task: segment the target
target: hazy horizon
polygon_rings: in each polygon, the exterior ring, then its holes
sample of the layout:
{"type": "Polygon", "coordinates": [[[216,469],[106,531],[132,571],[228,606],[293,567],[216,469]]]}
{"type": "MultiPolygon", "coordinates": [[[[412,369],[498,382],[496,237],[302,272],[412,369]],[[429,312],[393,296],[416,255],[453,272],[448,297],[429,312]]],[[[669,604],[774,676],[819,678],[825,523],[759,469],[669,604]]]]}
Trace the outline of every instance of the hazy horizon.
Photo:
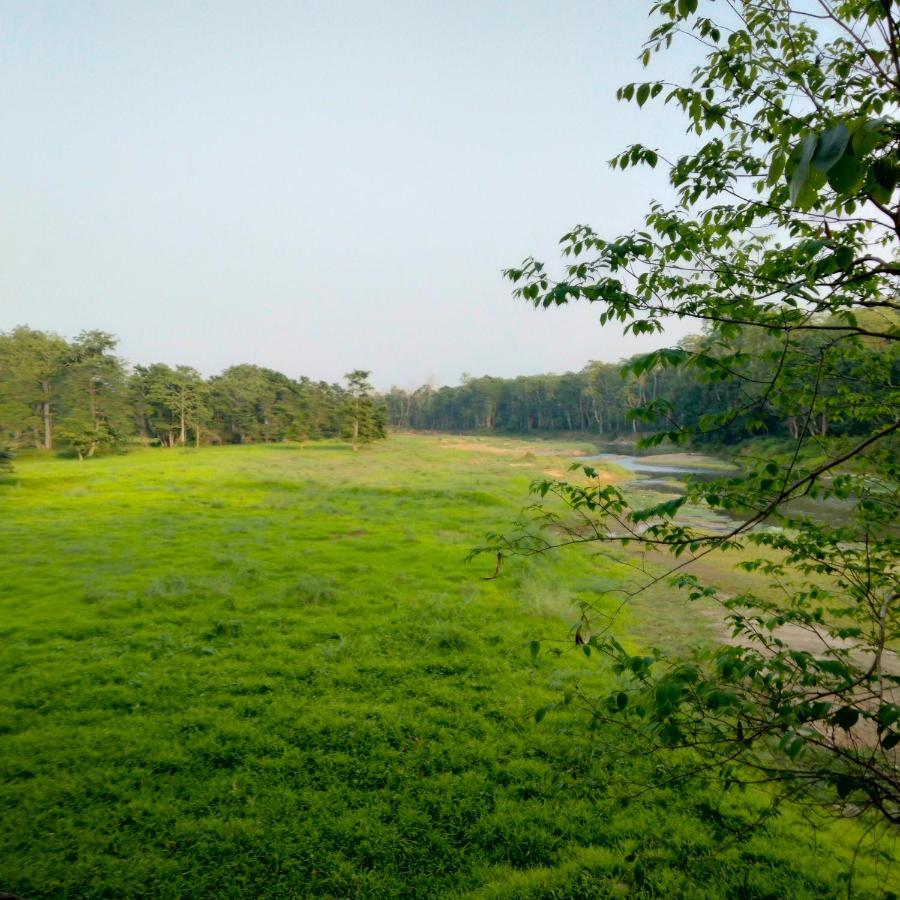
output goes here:
{"type": "Polygon", "coordinates": [[[114,333],[129,363],[188,363],[208,375],[243,361],[333,382],[351,368],[371,369],[378,388],[417,386],[430,379],[455,385],[463,372],[504,376],[578,370],[591,359],[613,361],[667,341],[659,338],[624,339],[615,325],[600,329],[597,309],[581,306],[541,312],[515,300],[500,271],[532,253],[555,265],[557,238],[582,221],[612,235],[639,225],[649,199],[669,196],[661,172],[611,172],[607,159],[635,140],[668,148],[685,144],[683,123],[672,109],[639,110],[614,99],[620,83],[647,78],[636,57],[650,27],[644,4],[572,2],[562,4],[470,2],[447,7],[394,2],[382,10],[363,3],[161,4],[33,3],[7,6],[0,64],[5,90],[0,102],[11,139],[3,146],[0,331],[22,324],[71,336],[92,327],[114,333]]]}

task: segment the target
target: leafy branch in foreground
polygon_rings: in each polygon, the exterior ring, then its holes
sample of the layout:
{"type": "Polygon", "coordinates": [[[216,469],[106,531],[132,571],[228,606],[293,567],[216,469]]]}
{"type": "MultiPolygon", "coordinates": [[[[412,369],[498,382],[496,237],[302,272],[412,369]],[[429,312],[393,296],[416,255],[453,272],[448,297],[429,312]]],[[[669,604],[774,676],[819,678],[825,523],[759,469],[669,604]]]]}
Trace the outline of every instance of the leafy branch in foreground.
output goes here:
{"type": "Polygon", "coordinates": [[[852,814],[874,809],[887,823],[900,824],[900,668],[894,653],[900,634],[897,606],[898,427],[900,206],[895,199],[900,175],[900,15],[888,0],[817,0],[804,12],[784,0],[732,0],[719,22],[703,14],[712,3],[668,0],[652,5],[659,21],[644,50],[644,64],[678,38],[694,40],[706,55],[687,86],[657,80],[621,88],[619,97],[643,105],[656,97],[682,108],[698,141],[693,152],[669,163],[659,150],[635,145],[611,161],[614,168],[667,165],[676,200],[671,207],[653,203],[640,230],[609,240],[582,224],[561,238],[565,267],[556,279],[534,258],[506,272],[520,297],[543,308],[581,300],[601,304],[600,322],[623,322],[625,333],[663,333],[667,320],[688,318],[705,325],[704,339],[645,355],[629,364],[632,375],[675,366],[698,380],[727,384],[738,401],[689,425],[679,420],[677,404],[650,401],[630,413],[657,429],[643,444],[686,443],[740,421],[746,431],[763,435],[773,417],[790,422],[791,440],[781,453],[744,458],[741,474],[688,485],[686,497],[636,509],[616,487],[598,483],[591,467],[581,467],[581,479],[535,482],[536,503],[509,535],[493,535],[484,549],[497,557],[538,554],[571,544],[615,544],[671,553],[675,559],[664,573],[622,593],[623,601],[665,578],[693,600],[720,605],[730,642],[692,659],[664,661],[661,654],[632,655],[611,634],[616,615],[588,606],[575,634],[587,653],[599,651],[623,680],[607,698],[580,697],[595,720],[616,722],[650,749],[683,748],[693,761],[656,781],[716,772],[725,783],[765,782],[852,814]],[[690,574],[691,561],[722,550],[742,550],[740,567],[767,576],[770,588],[727,597],[690,574]],[[724,510],[743,519],[722,534],[678,518],[687,504],[724,510]],[[840,506],[845,515],[834,525],[796,505],[803,498],[840,506]]]}

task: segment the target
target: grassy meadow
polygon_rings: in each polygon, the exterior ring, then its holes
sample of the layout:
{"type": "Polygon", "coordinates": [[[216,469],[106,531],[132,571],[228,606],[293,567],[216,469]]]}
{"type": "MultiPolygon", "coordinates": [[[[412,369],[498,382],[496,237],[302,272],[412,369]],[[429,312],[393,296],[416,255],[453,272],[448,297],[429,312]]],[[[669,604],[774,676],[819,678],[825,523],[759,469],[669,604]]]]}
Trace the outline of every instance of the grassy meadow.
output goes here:
{"type": "MultiPolygon", "coordinates": [[[[489,531],[505,528],[526,501],[528,483],[542,473],[558,474],[585,445],[398,435],[356,454],[340,442],[143,451],[82,462],[46,457],[21,458],[0,493],[0,889],[28,898],[423,897],[876,897],[893,887],[890,860],[866,849],[858,855],[850,888],[846,876],[863,831],[851,822],[815,835],[789,814],[742,835],[761,805],[757,797],[673,792],[647,796],[625,808],[606,802],[608,775],[646,766],[584,730],[575,710],[556,713],[535,724],[534,709],[557,698],[565,682],[603,683],[600,667],[566,644],[531,659],[530,640],[565,637],[575,603],[633,575],[628,565],[578,551],[511,565],[501,578],[489,582],[490,560],[468,565],[463,557],[489,531]]],[[[689,614],[663,591],[625,620],[636,643],[652,628],[683,643],[713,639],[709,617],[689,614]]]]}

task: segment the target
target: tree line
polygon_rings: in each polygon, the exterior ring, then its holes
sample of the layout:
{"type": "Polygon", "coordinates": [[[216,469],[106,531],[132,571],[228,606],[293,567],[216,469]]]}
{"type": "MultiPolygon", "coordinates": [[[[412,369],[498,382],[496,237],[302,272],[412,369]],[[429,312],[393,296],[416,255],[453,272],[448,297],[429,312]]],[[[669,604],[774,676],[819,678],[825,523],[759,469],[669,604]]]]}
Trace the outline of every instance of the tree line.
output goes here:
{"type": "Polygon", "coordinates": [[[786,351],[776,337],[755,330],[738,328],[729,347],[713,334],[690,335],[673,348],[652,356],[636,356],[618,363],[591,362],[579,371],[508,378],[463,376],[461,385],[436,389],[427,385],[409,392],[394,387],[385,397],[388,422],[392,427],[444,431],[486,431],[521,433],[545,431],[591,433],[610,437],[676,431],[690,432],[692,443],[733,443],[759,435],[797,439],[801,432],[817,436],[861,434],[869,427],[846,402],[848,378],[857,390],[868,384],[871,391],[885,396],[900,379],[897,356],[886,351],[886,340],[868,337],[866,347],[843,355],[832,347],[812,415],[798,415],[795,395],[805,389],[798,379],[792,386],[790,372],[807,372],[811,361],[818,359],[826,342],[835,341],[831,331],[811,332],[786,351]],[[768,387],[775,372],[780,372],[778,390],[768,387]]]}
{"type": "Polygon", "coordinates": [[[130,367],[116,355],[117,338],[101,330],[84,331],[71,341],[52,333],[21,326],[0,334],[0,448],[68,449],[82,459],[103,450],[120,449],[135,440],[166,447],[220,443],[247,443],[344,437],[357,446],[385,436],[385,417],[382,404],[374,397],[367,370],[352,370],[342,385],[302,377],[296,380],[274,370],[252,364],[233,365],[215,377],[205,378],[192,366],[159,363],[130,367]]]}

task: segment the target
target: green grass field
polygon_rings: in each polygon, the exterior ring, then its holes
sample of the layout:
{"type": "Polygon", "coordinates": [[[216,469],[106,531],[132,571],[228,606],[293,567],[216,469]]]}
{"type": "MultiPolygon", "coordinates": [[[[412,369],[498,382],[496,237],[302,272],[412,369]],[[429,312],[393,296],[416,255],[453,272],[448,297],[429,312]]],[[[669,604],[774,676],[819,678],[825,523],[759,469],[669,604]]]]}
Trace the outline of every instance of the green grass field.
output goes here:
{"type": "MultiPolygon", "coordinates": [[[[646,765],[589,737],[573,712],[550,715],[538,726],[532,714],[569,680],[602,680],[597,664],[570,648],[531,659],[527,646],[534,637],[564,638],[574,603],[630,575],[625,566],[576,552],[513,566],[498,580],[486,581],[490,563],[465,564],[464,556],[488,531],[504,528],[524,503],[531,478],[564,469],[576,446],[399,435],[359,454],[338,443],[144,451],[85,462],[37,457],[21,459],[0,495],[0,888],[28,898],[419,897],[847,897],[847,871],[862,829],[850,822],[815,836],[787,815],[738,840],[733,832],[754,818],[756,798],[660,793],[623,808],[606,802],[608,776],[646,765]]],[[[890,859],[865,849],[855,863],[852,896],[882,896],[891,885],[890,859]]],[[[709,639],[709,622],[680,615],[672,628],[681,641],[709,639]]],[[[651,617],[665,633],[666,607],[657,597],[651,617]]],[[[635,611],[632,640],[640,640],[642,612],[635,611]]]]}

